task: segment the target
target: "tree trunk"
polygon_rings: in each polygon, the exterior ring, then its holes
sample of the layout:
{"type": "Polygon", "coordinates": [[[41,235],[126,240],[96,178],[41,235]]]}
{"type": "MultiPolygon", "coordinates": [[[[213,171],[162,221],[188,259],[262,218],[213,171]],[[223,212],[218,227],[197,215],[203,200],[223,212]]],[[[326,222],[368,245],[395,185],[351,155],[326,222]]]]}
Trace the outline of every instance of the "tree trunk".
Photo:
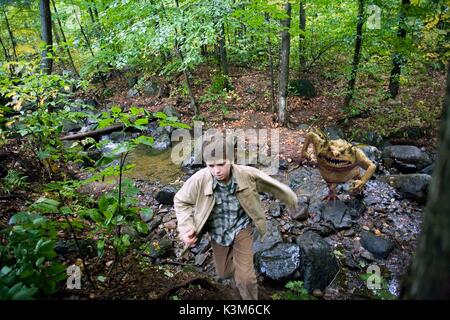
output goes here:
{"type": "Polygon", "coordinates": [[[286,125],[288,120],[287,107],[287,95],[289,72],[289,66],[290,44],[290,31],[289,33],[291,14],[291,5],[288,1],[285,5],[285,9],[288,16],[287,18],[282,20],[281,23],[283,30],[281,33],[281,47],[280,58],[279,81],[279,92],[278,96],[279,102],[279,108],[278,113],[279,117],[279,121],[282,125],[286,125]]]}
{"type": "Polygon", "coordinates": [[[265,17],[265,19],[268,25],[268,29],[267,31],[268,35],[267,40],[268,51],[269,73],[270,84],[271,94],[271,112],[274,113],[276,112],[275,95],[275,83],[274,72],[273,59],[272,48],[271,37],[270,18],[269,16],[266,12],[265,17]]]}
{"type": "Polygon", "coordinates": [[[219,40],[218,42],[219,46],[219,53],[220,65],[223,76],[224,75],[228,76],[229,73],[228,68],[227,56],[225,40],[225,29],[223,21],[220,29],[219,40]]]}
{"type": "Polygon", "coordinates": [[[427,205],[424,212],[424,220],[422,226],[422,231],[419,238],[415,256],[411,266],[410,283],[406,285],[405,292],[401,297],[408,299],[450,299],[450,186],[450,60],[447,69],[447,82],[446,91],[443,108],[443,114],[439,136],[439,142],[438,157],[432,180],[429,188],[427,205]]]}
{"type": "Polygon", "coordinates": [[[0,38],[0,44],[3,50],[6,62],[7,61],[11,60],[10,59],[10,57],[7,49],[1,37],[0,38]]]}
{"type": "Polygon", "coordinates": [[[66,51],[68,56],[69,61],[76,75],[80,75],[79,74],[74,63],[70,50],[67,45],[67,41],[62,25],[62,23],[59,17],[55,2],[55,0],[51,0],[58,24],[60,31],[62,40],[64,43],[66,47],[66,51]]]}
{"type": "MultiPolygon", "coordinates": [[[[401,53],[397,51],[398,52],[394,52],[393,59],[393,67],[391,71],[389,85],[389,93],[391,98],[395,98],[398,94],[399,90],[399,82],[401,71],[402,65],[406,64],[406,59],[401,53]]],[[[406,15],[406,11],[410,4],[410,0],[402,0],[399,19],[398,31],[397,33],[399,45],[398,47],[401,47],[403,42],[406,37],[406,30],[405,25],[406,15]]]]}
{"type": "MultiPolygon", "coordinates": [[[[195,115],[199,115],[200,111],[194,95],[193,93],[192,86],[193,88],[192,81],[192,77],[190,71],[188,67],[186,67],[183,71],[183,73],[190,98],[191,102],[190,103],[191,108],[194,110],[195,115]]],[[[175,50],[178,56],[181,61],[185,61],[179,44],[177,40],[177,31],[175,27],[175,50]]],[[[175,0],[176,7],[179,8],[179,4],[178,0],[175,0]]]]}
{"type": "Polygon", "coordinates": [[[300,75],[305,72],[306,67],[305,46],[305,37],[304,33],[306,28],[306,14],[304,6],[305,5],[305,1],[303,0],[301,2],[300,0],[299,19],[299,26],[300,30],[299,41],[299,57],[300,75]]]}
{"type": "Polygon", "coordinates": [[[41,35],[42,39],[45,43],[45,47],[42,53],[42,68],[47,74],[51,74],[52,71],[53,59],[51,55],[53,54],[53,42],[52,35],[51,16],[50,5],[49,0],[40,0],[40,5],[41,27],[41,35]]]}
{"type": "Polygon", "coordinates": [[[349,105],[353,97],[359,63],[362,45],[362,29],[364,21],[364,0],[358,0],[358,19],[356,31],[355,49],[353,58],[351,74],[347,89],[347,94],[344,101],[344,106],[346,109],[349,105]]]}
{"type": "Polygon", "coordinates": [[[5,20],[8,33],[12,45],[13,53],[14,60],[17,61],[17,54],[15,38],[13,34],[12,30],[10,26],[9,21],[5,8],[3,8],[3,12],[5,20]]]}

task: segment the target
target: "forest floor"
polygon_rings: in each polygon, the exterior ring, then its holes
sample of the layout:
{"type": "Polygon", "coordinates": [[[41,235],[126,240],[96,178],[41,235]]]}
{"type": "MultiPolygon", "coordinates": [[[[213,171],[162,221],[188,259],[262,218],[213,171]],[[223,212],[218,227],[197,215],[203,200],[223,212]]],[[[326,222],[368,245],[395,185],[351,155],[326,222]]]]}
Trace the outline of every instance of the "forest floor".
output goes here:
{"type": "MultiPolygon", "coordinates": [[[[234,89],[232,94],[221,102],[227,108],[225,113],[212,102],[207,102],[200,105],[201,112],[204,117],[205,128],[233,129],[237,128],[278,129],[280,134],[280,158],[293,163],[298,162],[300,149],[307,129],[310,125],[318,125],[322,128],[340,123],[346,115],[342,110],[342,100],[329,94],[342,85],[311,75],[311,79],[316,86],[317,97],[310,99],[290,96],[288,101],[290,117],[290,123],[287,128],[281,127],[270,109],[270,96],[268,88],[268,77],[264,72],[248,68],[232,67],[230,76],[234,89]]],[[[165,265],[154,265],[138,254],[124,258],[122,264],[107,276],[108,280],[103,283],[96,281],[96,289],[91,289],[87,283],[84,289],[75,293],[63,285],[58,293],[50,298],[79,299],[237,299],[237,292],[226,285],[221,284],[179,262],[167,260],[165,265]]],[[[352,131],[364,131],[386,110],[396,106],[402,106],[408,115],[417,113],[416,104],[408,104],[412,101],[422,101],[420,112],[429,113],[433,118],[439,111],[444,88],[443,75],[433,73],[433,87],[427,83],[408,89],[394,101],[386,101],[361,117],[349,120],[343,127],[348,137],[352,131]]],[[[169,84],[172,90],[170,96],[165,98],[140,96],[132,98],[127,97],[128,86],[125,77],[116,77],[109,80],[108,87],[113,88],[112,96],[100,102],[99,110],[112,105],[143,107],[151,112],[158,111],[168,105],[175,106],[180,113],[182,122],[191,123],[193,116],[188,97],[181,98],[176,88],[180,86],[181,78],[175,80],[169,84]]],[[[39,165],[27,163],[34,157],[22,153],[21,142],[10,144],[7,157],[14,161],[22,162],[21,167],[35,169],[31,175],[35,182],[13,202],[6,199],[0,199],[3,214],[0,223],[6,225],[9,215],[22,209],[41,194],[40,187],[43,180],[39,173],[39,165]]],[[[424,147],[428,150],[433,150],[436,145],[436,118],[430,123],[423,126],[422,135],[413,141],[415,145],[424,147]]],[[[209,86],[214,69],[209,67],[202,67],[194,75],[195,79],[194,94],[198,97],[202,96],[209,86]]],[[[96,276],[105,274],[111,265],[112,257],[107,256],[102,258],[95,257],[88,260],[90,272],[96,276]]],[[[261,299],[270,299],[275,290],[262,286],[260,293],[261,299]]],[[[95,98],[100,87],[91,91],[82,98],[95,98]]],[[[397,115],[393,115],[394,121],[401,129],[408,125],[395,121],[397,115]]],[[[77,256],[68,256],[67,261],[76,261],[77,256]]],[[[412,139],[404,139],[405,141],[410,143],[412,139]]]]}

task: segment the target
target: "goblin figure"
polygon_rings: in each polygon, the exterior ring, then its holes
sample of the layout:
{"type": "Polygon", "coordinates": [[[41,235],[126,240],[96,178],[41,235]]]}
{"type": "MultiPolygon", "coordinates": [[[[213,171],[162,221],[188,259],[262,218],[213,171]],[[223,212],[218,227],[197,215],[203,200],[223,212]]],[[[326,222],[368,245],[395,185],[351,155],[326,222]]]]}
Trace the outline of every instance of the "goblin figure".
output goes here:
{"type": "Polygon", "coordinates": [[[352,180],[351,187],[349,191],[351,195],[360,194],[364,186],[374,173],[376,168],[375,164],[365,155],[363,151],[342,139],[331,140],[323,133],[319,131],[317,133],[309,132],[306,136],[301,153],[301,159],[309,160],[309,155],[307,151],[310,144],[313,144],[314,153],[317,159],[319,171],[329,187],[329,193],[323,200],[334,200],[338,199],[336,192],[336,184],[345,183],[352,180]],[[360,168],[365,170],[364,174],[361,178],[360,168]]]}

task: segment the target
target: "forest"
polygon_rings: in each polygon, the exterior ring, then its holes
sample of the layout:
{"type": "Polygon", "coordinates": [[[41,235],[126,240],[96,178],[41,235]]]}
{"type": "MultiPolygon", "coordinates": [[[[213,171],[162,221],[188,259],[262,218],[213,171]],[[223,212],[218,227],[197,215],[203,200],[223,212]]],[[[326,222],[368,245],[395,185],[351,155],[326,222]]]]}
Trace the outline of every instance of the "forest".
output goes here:
{"type": "MultiPolygon", "coordinates": [[[[252,189],[264,215],[267,231],[265,238],[254,231],[251,252],[260,300],[361,300],[450,299],[450,4],[443,0],[101,0],[0,0],[0,300],[238,300],[243,297],[239,283],[219,277],[212,228],[191,247],[182,244],[179,197],[187,180],[208,169],[197,158],[197,142],[208,132],[234,132],[238,139],[236,151],[244,151],[242,165],[264,171],[266,163],[244,156],[252,151],[252,135],[258,136],[258,155],[270,155],[271,173],[264,173],[264,181],[278,181],[295,193],[297,203],[293,209],[273,194],[252,189]]],[[[215,206],[212,212],[216,215],[220,185],[214,185],[215,206]]],[[[239,185],[233,199],[239,199],[239,185]]]]}

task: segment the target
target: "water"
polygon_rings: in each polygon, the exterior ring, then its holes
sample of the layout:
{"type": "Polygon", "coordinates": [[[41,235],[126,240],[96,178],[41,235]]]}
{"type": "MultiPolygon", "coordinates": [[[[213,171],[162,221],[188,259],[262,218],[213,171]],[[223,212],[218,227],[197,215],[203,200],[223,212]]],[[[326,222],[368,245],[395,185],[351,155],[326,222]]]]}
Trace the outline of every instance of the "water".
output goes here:
{"type": "Polygon", "coordinates": [[[151,182],[160,182],[164,184],[168,184],[180,179],[184,174],[179,165],[174,164],[171,159],[171,149],[163,151],[157,151],[146,145],[139,145],[134,151],[129,154],[127,162],[136,166],[131,171],[126,174],[127,177],[138,180],[145,180],[151,182]]]}

